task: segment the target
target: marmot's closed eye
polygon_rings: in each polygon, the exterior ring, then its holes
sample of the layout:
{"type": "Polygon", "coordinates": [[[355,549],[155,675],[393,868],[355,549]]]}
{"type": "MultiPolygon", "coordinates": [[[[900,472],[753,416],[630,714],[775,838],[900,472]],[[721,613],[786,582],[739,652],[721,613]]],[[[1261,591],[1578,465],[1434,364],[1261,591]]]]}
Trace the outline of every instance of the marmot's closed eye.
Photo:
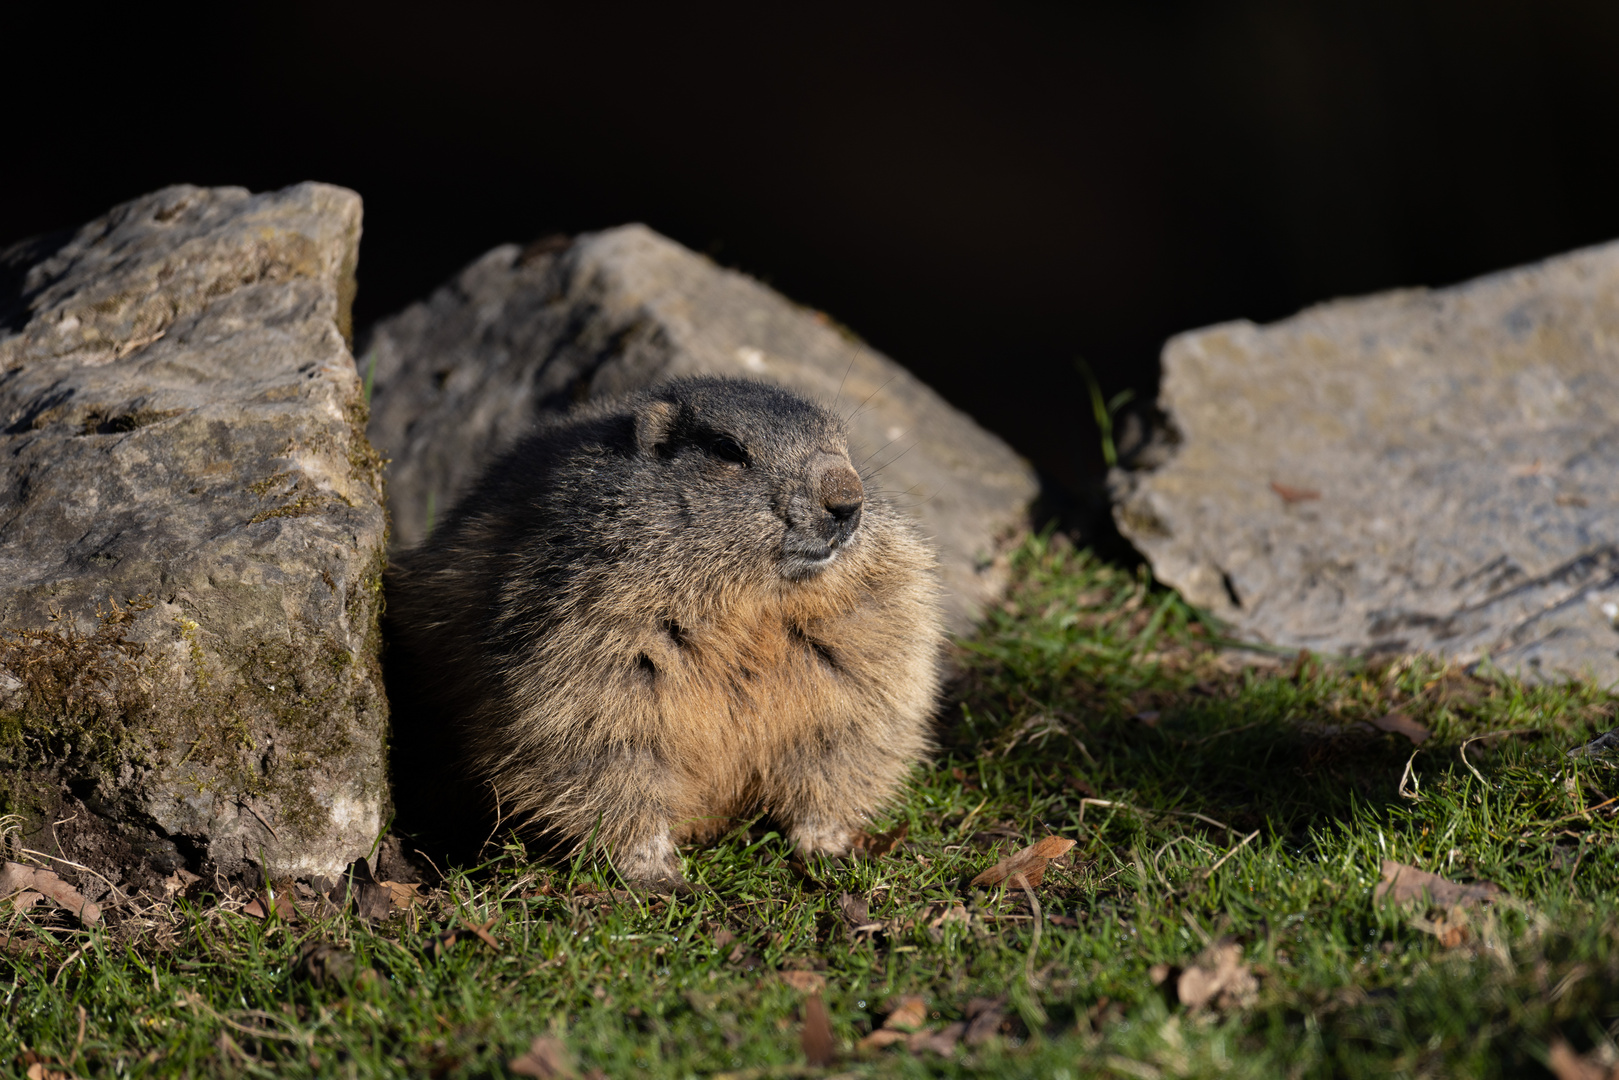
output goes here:
{"type": "Polygon", "coordinates": [[[927,752],[943,636],[934,558],[909,522],[868,490],[851,462],[844,427],[831,413],[781,389],[736,379],[681,379],[550,422],[502,458],[424,545],[388,573],[391,664],[422,702],[456,728],[466,771],[500,799],[502,811],[571,838],[599,837],[623,876],[642,885],[682,883],[675,842],[716,833],[733,817],[753,809],[770,810],[802,850],[844,854],[860,824],[888,800],[912,763],[927,752]]]}

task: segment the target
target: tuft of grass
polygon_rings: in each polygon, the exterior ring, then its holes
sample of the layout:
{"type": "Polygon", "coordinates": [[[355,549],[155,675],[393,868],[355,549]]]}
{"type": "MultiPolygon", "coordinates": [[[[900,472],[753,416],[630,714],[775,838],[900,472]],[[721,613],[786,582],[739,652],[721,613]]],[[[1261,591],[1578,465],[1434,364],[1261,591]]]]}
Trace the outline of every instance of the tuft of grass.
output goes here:
{"type": "Polygon", "coordinates": [[[919,770],[883,828],[907,827],[904,843],[883,857],[801,864],[766,819],[686,854],[695,895],[665,898],[624,892],[606,865],[536,862],[515,837],[379,923],[346,914],[246,917],[247,896],[216,886],[175,902],[135,899],[86,932],[40,905],[25,911],[0,905],[0,1063],[86,1075],[501,1075],[537,1035],[560,1039],[583,1076],[708,1076],[1315,1077],[1540,1075],[1554,1042],[1603,1062],[1619,1056],[1619,896],[1614,762],[1564,754],[1613,724],[1611,695],[1587,684],[1536,688],[1415,658],[1375,666],[1223,650],[1214,631],[1175,594],[1045,536],[1015,552],[1013,591],[960,650],[936,762],[919,770]],[[1372,897],[1384,859],[1505,890],[1500,902],[1463,911],[1402,910],[1372,897]],[[936,1033],[991,1009],[992,1031],[933,1050],[858,1048],[902,995],[924,998],[923,1023],[936,1033]],[[1221,1006],[1180,1004],[1176,976],[1221,942],[1236,942],[1255,990],[1221,1006]],[[1052,833],[1077,842],[1031,893],[971,887],[970,878],[1000,857],[1052,833]],[[823,996],[839,1060],[826,1069],[808,1067],[799,1041],[807,991],[823,996]],[[1396,710],[1433,733],[1420,747],[1370,724],[1396,710]]]}

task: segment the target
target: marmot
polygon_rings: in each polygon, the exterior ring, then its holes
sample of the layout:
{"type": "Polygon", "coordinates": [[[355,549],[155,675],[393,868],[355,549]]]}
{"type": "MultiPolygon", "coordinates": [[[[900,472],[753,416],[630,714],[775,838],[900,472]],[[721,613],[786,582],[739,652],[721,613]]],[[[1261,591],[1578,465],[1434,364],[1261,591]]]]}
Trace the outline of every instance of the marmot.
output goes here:
{"type": "Polygon", "coordinates": [[[938,693],[944,636],[935,558],[912,524],[866,489],[849,456],[845,427],[831,412],[782,389],[741,379],[681,378],[548,421],[502,457],[421,547],[403,557],[387,576],[391,664],[436,722],[453,724],[465,767],[507,813],[576,843],[595,837],[625,880],[646,887],[683,887],[676,842],[711,837],[736,815],[762,808],[783,824],[799,851],[845,854],[861,824],[885,803],[930,744],[929,725],[938,693]]]}

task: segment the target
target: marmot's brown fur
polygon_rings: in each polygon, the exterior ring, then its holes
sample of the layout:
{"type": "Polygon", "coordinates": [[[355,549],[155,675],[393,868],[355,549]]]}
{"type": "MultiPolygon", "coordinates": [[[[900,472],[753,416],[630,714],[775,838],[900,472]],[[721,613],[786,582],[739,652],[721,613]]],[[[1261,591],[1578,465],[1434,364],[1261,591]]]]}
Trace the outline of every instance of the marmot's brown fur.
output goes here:
{"type": "Polygon", "coordinates": [[[676,842],[710,836],[731,818],[758,807],[770,811],[802,852],[847,853],[856,830],[889,799],[911,765],[928,750],[943,639],[935,560],[911,523],[866,490],[851,462],[844,427],[830,412],[778,388],[740,380],[692,377],[587,407],[545,425],[504,457],[425,544],[389,572],[390,661],[429,708],[457,727],[467,766],[502,808],[570,839],[602,841],[619,873],[637,885],[681,885],[676,842]]]}

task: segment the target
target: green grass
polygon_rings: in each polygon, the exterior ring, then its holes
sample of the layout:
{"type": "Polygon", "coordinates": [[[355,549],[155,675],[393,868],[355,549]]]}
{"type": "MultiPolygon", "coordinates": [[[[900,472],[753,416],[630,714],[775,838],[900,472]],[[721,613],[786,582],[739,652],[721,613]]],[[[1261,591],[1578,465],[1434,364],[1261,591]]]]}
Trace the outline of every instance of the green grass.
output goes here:
{"type": "Polygon", "coordinates": [[[946,700],[938,761],[921,770],[884,827],[906,823],[910,834],[893,854],[841,864],[795,864],[780,836],[760,821],[686,857],[698,894],[672,901],[620,893],[605,866],[534,864],[515,840],[479,868],[457,871],[423,903],[376,925],[353,917],[257,922],[217,895],[111,913],[106,928],[78,932],[58,913],[0,911],[0,1072],[39,1063],[68,1075],[507,1075],[507,1063],[540,1034],[560,1038],[579,1067],[617,1077],[744,1075],[1227,1076],[1539,1076],[1554,1039],[1600,1054],[1619,1015],[1619,865],[1609,792],[1619,793],[1614,764],[1563,755],[1613,723],[1611,696],[1587,685],[1535,688],[1414,660],[1373,667],[1219,651],[1208,628],[1173,594],[1060,543],[1034,539],[1014,556],[1014,592],[961,654],[964,672],[946,700]],[[1000,999],[1007,1019],[999,1036],[945,1055],[855,1048],[900,994],[923,995],[934,1028],[964,1017],[973,998],[1000,999]],[[1372,900],[1382,860],[1396,859],[1459,881],[1493,880],[1509,898],[1460,915],[1402,910],[1372,900]],[[1236,940],[1258,981],[1257,995],[1224,1011],[1187,1009],[1152,969],[1192,965],[1209,941],[1236,940]],[[1042,921],[1036,942],[1028,896],[966,884],[998,857],[1053,832],[1078,843],[1036,890],[1042,921]],[[807,1068],[798,1038],[805,995],[774,973],[817,971],[841,1057],[827,1070],[807,1068]],[[363,977],[317,983],[298,973],[300,948],[323,940],[351,951],[363,977]],[[1409,740],[1364,725],[1396,708],[1434,732],[1413,759],[1409,740]],[[844,913],[843,894],[864,901],[878,930],[854,931],[844,913]],[[1467,747],[1482,783],[1457,755],[1466,738],[1503,729],[1514,732],[1467,747]],[[466,931],[491,919],[498,951],[466,931]],[[958,903],[970,917],[928,925],[958,903]],[[1409,760],[1418,797],[1399,793],[1409,760]]]}

